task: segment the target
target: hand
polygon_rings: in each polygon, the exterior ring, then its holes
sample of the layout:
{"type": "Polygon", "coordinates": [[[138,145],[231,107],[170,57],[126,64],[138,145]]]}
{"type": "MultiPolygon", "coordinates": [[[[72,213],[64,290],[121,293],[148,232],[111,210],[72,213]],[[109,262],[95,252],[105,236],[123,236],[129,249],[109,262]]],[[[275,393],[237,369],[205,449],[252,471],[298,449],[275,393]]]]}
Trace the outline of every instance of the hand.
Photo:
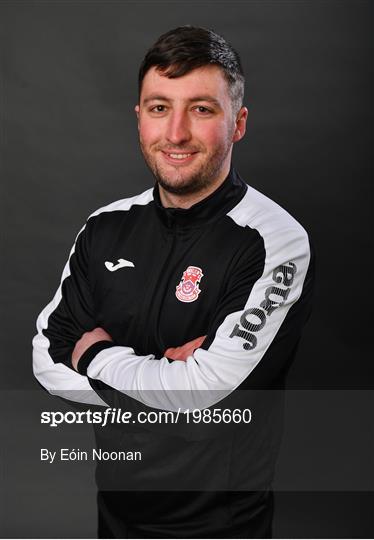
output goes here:
{"type": "Polygon", "coordinates": [[[88,348],[92,345],[99,341],[105,340],[108,341],[113,341],[112,337],[102,328],[98,327],[93,330],[84,333],[81,337],[76,343],[74,349],[72,353],[72,364],[73,368],[77,371],[78,363],[81,357],[88,348]]]}
{"type": "Polygon", "coordinates": [[[205,340],[206,336],[201,336],[179,347],[173,348],[169,348],[165,351],[164,356],[173,360],[186,361],[187,357],[192,355],[194,350],[200,347],[204,340],[205,340]]]}

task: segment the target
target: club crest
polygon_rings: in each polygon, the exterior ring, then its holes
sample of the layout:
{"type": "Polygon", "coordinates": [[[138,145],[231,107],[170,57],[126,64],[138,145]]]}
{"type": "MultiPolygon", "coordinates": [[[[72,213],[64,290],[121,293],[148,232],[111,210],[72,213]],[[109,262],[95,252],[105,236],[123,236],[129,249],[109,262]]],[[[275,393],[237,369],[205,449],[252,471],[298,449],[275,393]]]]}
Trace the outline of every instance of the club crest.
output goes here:
{"type": "Polygon", "coordinates": [[[195,301],[198,297],[201,291],[199,288],[200,281],[203,276],[202,270],[198,267],[193,266],[189,266],[183,273],[182,278],[179,284],[176,288],[176,296],[180,301],[185,302],[191,302],[195,301]]]}

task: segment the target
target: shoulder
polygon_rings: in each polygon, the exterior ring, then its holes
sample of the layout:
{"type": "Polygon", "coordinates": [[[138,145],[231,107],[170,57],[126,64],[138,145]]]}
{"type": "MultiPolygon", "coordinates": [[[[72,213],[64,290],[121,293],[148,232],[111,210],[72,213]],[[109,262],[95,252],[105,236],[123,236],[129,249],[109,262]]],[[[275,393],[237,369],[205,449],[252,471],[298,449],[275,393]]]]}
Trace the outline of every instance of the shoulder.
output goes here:
{"type": "Polygon", "coordinates": [[[131,219],[131,215],[140,210],[144,211],[153,200],[153,187],[138,195],[118,200],[101,207],[96,210],[89,215],[85,223],[78,234],[76,240],[85,238],[89,241],[93,238],[103,237],[105,239],[121,226],[126,220],[131,219]]]}
{"type": "Polygon", "coordinates": [[[279,260],[302,256],[310,257],[310,246],[308,234],[301,224],[283,208],[275,202],[266,196],[250,186],[247,186],[247,190],[244,196],[241,200],[227,215],[240,227],[248,227],[257,231],[262,238],[264,243],[267,258],[269,263],[273,258],[275,263],[279,260]]]}
{"type": "Polygon", "coordinates": [[[145,212],[153,200],[153,188],[151,188],[138,195],[118,200],[101,207],[90,214],[87,219],[86,226],[90,229],[99,230],[116,228],[126,221],[133,218],[130,216],[137,216],[139,212],[145,212]]]}
{"type": "Polygon", "coordinates": [[[149,204],[153,199],[153,187],[141,193],[132,197],[122,199],[115,201],[96,210],[87,218],[90,219],[100,215],[115,212],[124,212],[128,211],[135,206],[145,206],[149,204]]]}

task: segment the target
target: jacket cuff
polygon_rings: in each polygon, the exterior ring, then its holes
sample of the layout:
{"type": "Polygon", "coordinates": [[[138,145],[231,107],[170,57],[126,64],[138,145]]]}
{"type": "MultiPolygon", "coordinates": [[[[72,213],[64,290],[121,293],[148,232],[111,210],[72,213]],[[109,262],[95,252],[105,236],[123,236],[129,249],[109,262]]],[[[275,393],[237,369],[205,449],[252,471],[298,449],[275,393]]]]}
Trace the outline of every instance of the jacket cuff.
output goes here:
{"type": "Polygon", "coordinates": [[[116,344],[112,341],[106,340],[102,340],[95,343],[88,348],[82,355],[79,360],[77,367],[77,371],[82,375],[86,375],[88,367],[91,362],[99,352],[107,348],[110,348],[116,344]]]}

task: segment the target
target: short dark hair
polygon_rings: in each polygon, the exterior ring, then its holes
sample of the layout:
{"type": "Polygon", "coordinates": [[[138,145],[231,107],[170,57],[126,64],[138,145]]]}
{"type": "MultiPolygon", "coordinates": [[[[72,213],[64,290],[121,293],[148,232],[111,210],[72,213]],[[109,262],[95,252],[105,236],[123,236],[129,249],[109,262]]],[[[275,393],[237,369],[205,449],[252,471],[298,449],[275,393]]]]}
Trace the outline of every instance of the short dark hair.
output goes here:
{"type": "Polygon", "coordinates": [[[227,81],[234,111],[238,111],[242,105],[244,94],[244,75],[239,55],[233,47],[222,37],[211,30],[204,28],[187,25],[173,29],[160,36],[156,42],[147,52],[139,69],[138,86],[140,96],[143,80],[148,70],[154,66],[170,78],[180,77],[197,68],[209,65],[216,65],[220,67],[227,81]]]}

